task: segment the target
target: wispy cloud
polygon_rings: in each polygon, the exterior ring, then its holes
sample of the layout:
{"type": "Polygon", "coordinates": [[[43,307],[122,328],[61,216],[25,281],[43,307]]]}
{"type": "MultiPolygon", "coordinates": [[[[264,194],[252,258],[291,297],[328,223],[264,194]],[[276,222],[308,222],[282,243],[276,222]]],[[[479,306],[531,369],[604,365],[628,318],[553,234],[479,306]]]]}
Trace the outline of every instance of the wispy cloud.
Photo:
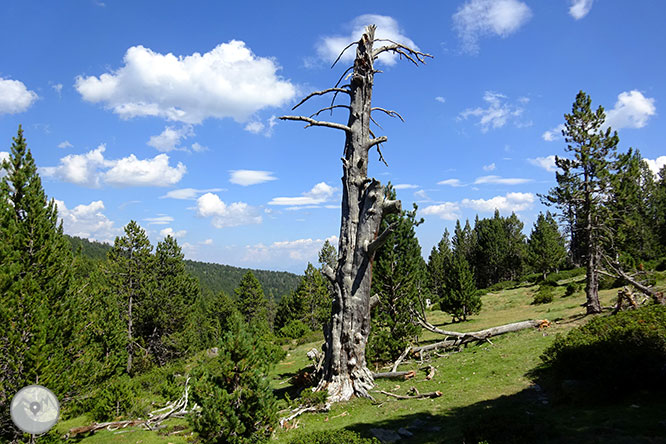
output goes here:
{"type": "Polygon", "coordinates": [[[193,188],[183,188],[179,189],[171,190],[164,195],[159,197],[161,199],[168,198],[172,199],[185,200],[193,200],[203,194],[211,192],[215,193],[216,192],[224,191],[223,188],[197,189],[193,188]]]}
{"type": "Polygon", "coordinates": [[[461,187],[465,185],[458,179],[456,178],[450,178],[452,179],[448,179],[437,182],[438,185],[445,185],[455,187],[461,187]]]}
{"type": "Polygon", "coordinates": [[[570,0],[571,5],[569,9],[569,14],[576,20],[580,20],[588,14],[592,7],[594,0],[570,0]]]}
{"type": "Polygon", "coordinates": [[[505,178],[498,176],[492,175],[478,177],[473,184],[489,184],[512,185],[517,185],[527,183],[532,181],[532,179],[520,178],[505,178]]]}
{"type": "Polygon", "coordinates": [[[461,41],[463,50],[474,54],[479,52],[479,40],[486,36],[498,36],[504,38],[515,32],[531,18],[532,14],[530,9],[523,1],[513,0],[468,0],[461,6],[453,16],[454,27],[461,41]]]}
{"type": "Polygon", "coordinates": [[[558,140],[563,138],[562,133],[562,132],[565,128],[565,124],[561,124],[556,127],[549,130],[545,131],[542,135],[543,140],[550,142],[558,140]]]}
{"type": "Polygon", "coordinates": [[[251,170],[230,170],[230,177],[229,181],[232,183],[243,186],[247,186],[264,183],[270,181],[277,180],[277,178],[273,176],[273,173],[269,171],[251,170]]]}
{"type": "Polygon", "coordinates": [[[332,196],[336,189],[328,185],[324,182],[320,182],[314,186],[311,190],[298,197],[278,197],[274,198],[268,203],[269,205],[292,206],[292,207],[296,206],[319,205],[329,200],[332,196]]]}
{"type": "Polygon", "coordinates": [[[486,132],[490,129],[496,129],[505,126],[509,121],[513,121],[517,127],[530,126],[518,120],[524,111],[523,107],[508,103],[507,96],[502,94],[489,91],[486,91],[483,97],[484,102],[486,102],[487,107],[468,108],[459,114],[458,120],[465,120],[471,117],[479,117],[477,124],[481,127],[482,132],[486,132]]]}

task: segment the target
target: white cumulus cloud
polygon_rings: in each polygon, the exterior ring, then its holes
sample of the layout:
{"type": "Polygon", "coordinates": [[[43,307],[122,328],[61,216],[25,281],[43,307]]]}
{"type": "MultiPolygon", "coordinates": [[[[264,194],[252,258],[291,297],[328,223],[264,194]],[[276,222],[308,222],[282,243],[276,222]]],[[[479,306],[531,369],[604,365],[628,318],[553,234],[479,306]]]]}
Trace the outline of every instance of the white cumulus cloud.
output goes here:
{"type": "Polygon", "coordinates": [[[186,171],[186,167],[180,162],[174,167],[169,166],[169,157],[165,154],[158,155],[151,159],[138,159],[133,153],[127,157],[115,160],[104,159],[104,153],[107,147],[103,144],[85,154],[70,154],[60,159],[60,165],[53,167],[43,167],[39,169],[46,176],[54,177],[67,182],[94,188],[100,187],[103,183],[121,187],[128,186],[168,186],[179,182],[186,171]]]}
{"type": "Polygon", "coordinates": [[[205,218],[210,217],[213,226],[217,228],[231,227],[243,225],[258,224],[262,223],[262,217],[256,209],[243,202],[235,202],[228,205],[219,198],[216,194],[211,193],[207,193],[197,198],[197,215],[205,218]]]}
{"type": "Polygon", "coordinates": [[[645,97],[642,93],[636,90],[630,90],[632,91],[620,93],[613,109],[606,112],[606,124],[614,129],[629,128],[643,128],[647,123],[648,119],[656,114],[656,108],[654,104],[655,99],[645,97]]]}
{"type": "Polygon", "coordinates": [[[486,91],[482,99],[487,103],[487,107],[468,108],[459,114],[458,120],[464,120],[470,117],[479,117],[478,125],[484,133],[491,129],[495,129],[503,127],[512,119],[517,126],[522,127],[527,125],[518,121],[524,110],[521,106],[509,104],[505,95],[489,91],[486,91]]]}
{"type": "Polygon", "coordinates": [[[4,79],[0,77],[0,114],[13,114],[26,111],[38,98],[36,93],[27,89],[27,87],[21,82],[17,80],[4,79]]]}
{"type": "Polygon", "coordinates": [[[505,37],[515,32],[531,18],[532,14],[530,8],[520,0],[468,0],[461,6],[453,16],[454,27],[462,41],[462,46],[465,51],[478,54],[480,38],[490,35],[505,37]]]}
{"type": "MultiPolygon", "coordinates": [[[[332,36],[324,37],[318,44],[316,49],[319,56],[325,61],[329,63],[333,62],[347,45],[360,39],[366,26],[372,24],[376,25],[375,39],[386,39],[415,49],[419,49],[412,40],[406,36],[399,26],[398,22],[392,17],[373,14],[367,14],[356,17],[349,26],[350,30],[348,34],[341,36],[332,36]]],[[[394,65],[397,60],[397,56],[389,53],[385,53],[379,56],[379,61],[387,65],[394,65]]],[[[341,58],[342,62],[351,62],[355,56],[355,47],[353,46],[347,50],[341,58]]],[[[375,49],[386,44],[390,44],[390,42],[375,42],[375,49]]]]}
{"type": "Polygon", "coordinates": [[[580,20],[588,14],[592,7],[594,0],[571,0],[571,5],[569,9],[569,14],[576,20],[580,20]]]}
{"type": "Polygon", "coordinates": [[[490,199],[479,199],[475,200],[469,199],[463,199],[460,205],[482,212],[493,212],[497,209],[501,212],[507,212],[505,213],[522,211],[530,208],[535,201],[535,195],[531,193],[523,193],[518,192],[514,193],[508,193],[504,196],[496,196],[490,199]]]}
{"type": "Polygon", "coordinates": [[[57,145],[57,147],[63,149],[68,148],[72,148],[73,146],[69,141],[65,140],[57,145]]]}
{"type": "Polygon", "coordinates": [[[565,124],[561,124],[556,127],[549,130],[545,131],[542,135],[543,140],[546,141],[550,142],[561,139],[563,138],[562,133],[562,132],[565,128],[565,124]]]}
{"type": "Polygon", "coordinates": [[[277,180],[277,178],[272,175],[273,173],[269,171],[249,170],[231,170],[229,182],[243,186],[248,186],[262,183],[270,181],[277,180]]]}
{"type": "Polygon", "coordinates": [[[556,172],[557,168],[555,162],[555,155],[550,155],[545,157],[539,157],[527,159],[529,163],[536,166],[544,169],[549,172],[556,172]]]}
{"type": "Polygon", "coordinates": [[[183,125],[182,127],[166,126],[163,132],[158,135],[151,136],[147,144],[162,152],[167,152],[175,150],[185,150],[187,149],[180,146],[181,141],[194,135],[192,125],[183,125]]]}
{"type": "Polygon", "coordinates": [[[80,204],[72,209],[68,209],[63,201],[55,200],[58,211],[58,217],[62,220],[64,232],[70,235],[87,239],[111,243],[120,232],[102,211],[105,209],[103,201],[94,201],[87,205],[80,204]]]}
{"type": "Polygon", "coordinates": [[[278,241],[267,245],[260,243],[253,245],[247,245],[245,248],[245,256],[242,260],[247,261],[269,263],[286,259],[294,261],[308,261],[315,264],[318,259],[318,253],[327,239],[336,248],[338,244],[338,236],[331,236],[325,239],[313,239],[311,238],[288,241],[278,241]]]}
{"type": "Polygon", "coordinates": [[[187,234],[187,230],[182,230],[176,231],[172,229],[174,228],[168,227],[161,230],[160,231],[160,236],[163,238],[167,238],[165,237],[170,236],[174,238],[181,238],[187,234]]]}
{"type": "Polygon", "coordinates": [[[492,175],[478,177],[473,184],[488,184],[511,185],[517,185],[527,183],[531,181],[531,179],[521,178],[505,178],[498,176],[492,175]]]}
{"type": "Polygon", "coordinates": [[[305,193],[300,197],[277,197],[272,199],[269,203],[269,205],[300,206],[309,206],[322,204],[331,198],[336,189],[328,185],[324,182],[320,182],[314,186],[311,190],[305,193]]]}
{"type": "Polygon", "coordinates": [[[445,220],[457,220],[460,216],[460,207],[458,203],[454,202],[446,202],[441,204],[426,206],[422,211],[423,214],[428,215],[435,215],[445,220]]]}
{"type": "Polygon", "coordinates": [[[653,174],[657,175],[662,168],[666,165],[666,156],[660,156],[655,159],[648,159],[646,158],[644,159],[647,163],[650,169],[653,173],[653,174]]]}
{"type": "Polygon", "coordinates": [[[287,80],[282,79],[278,74],[280,67],[273,58],[258,57],[241,41],[233,40],[220,44],[205,54],[196,53],[186,56],[177,56],[170,53],[160,54],[142,46],[129,47],[124,57],[124,65],[116,70],[96,76],[77,76],[75,87],[85,100],[94,103],[101,103],[124,119],[140,116],[158,116],[170,120],[193,124],[200,123],[207,118],[232,118],[239,122],[245,122],[256,112],[267,107],[280,107],[296,95],[296,87],[287,80]]]}
{"type": "Polygon", "coordinates": [[[496,164],[494,163],[492,163],[488,165],[485,165],[481,168],[485,171],[494,171],[496,168],[496,164]]]}

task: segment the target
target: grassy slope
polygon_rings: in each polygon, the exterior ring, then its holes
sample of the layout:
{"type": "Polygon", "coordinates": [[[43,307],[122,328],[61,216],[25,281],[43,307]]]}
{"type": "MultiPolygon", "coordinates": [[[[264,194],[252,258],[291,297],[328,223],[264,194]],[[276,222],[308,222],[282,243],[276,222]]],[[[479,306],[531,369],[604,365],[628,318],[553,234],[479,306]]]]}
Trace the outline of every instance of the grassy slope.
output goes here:
{"type": "MultiPolygon", "coordinates": [[[[399,429],[405,427],[415,435],[400,441],[407,443],[436,442],[476,442],[486,439],[490,442],[666,442],[666,427],[663,423],[664,404],[657,405],[645,395],[611,406],[555,404],[533,388],[527,373],[539,364],[539,355],[552,341],[556,333],[564,332],[585,321],[581,305],[585,299],[582,292],[562,299],[564,288],[559,286],[553,303],[537,306],[530,305],[535,287],[523,287],[484,296],[482,313],[465,323],[447,324],[451,318],[440,312],[433,312],[429,318],[434,324],[458,331],[473,331],[497,325],[529,319],[548,319],[556,322],[546,331],[527,330],[494,338],[491,343],[468,347],[459,352],[431,356],[427,363],[436,366],[437,372],[432,381],[425,381],[425,372],[419,371],[416,378],[408,381],[377,380],[377,389],[403,394],[413,386],[421,392],[440,390],[444,396],[433,400],[396,400],[377,393],[375,403],[369,400],[357,400],[333,406],[331,412],[303,415],[298,418],[299,427],[294,430],[276,432],[275,442],[287,442],[296,435],[317,430],[348,428],[368,436],[371,428],[399,429]]],[[[282,398],[289,389],[288,378],[299,369],[308,366],[305,352],[321,343],[311,343],[295,347],[270,375],[271,385],[282,398]]],[[[118,435],[102,432],[80,441],[86,443],[174,443],[185,442],[181,436],[159,436],[152,432],[137,431],[118,435]]],[[[617,290],[600,291],[602,305],[611,306],[617,290]]],[[[60,431],[83,423],[79,419],[58,425],[60,431]]],[[[409,362],[400,369],[419,369],[419,362],[409,362]]],[[[438,339],[437,334],[425,333],[422,339],[428,341],[438,339]]]]}

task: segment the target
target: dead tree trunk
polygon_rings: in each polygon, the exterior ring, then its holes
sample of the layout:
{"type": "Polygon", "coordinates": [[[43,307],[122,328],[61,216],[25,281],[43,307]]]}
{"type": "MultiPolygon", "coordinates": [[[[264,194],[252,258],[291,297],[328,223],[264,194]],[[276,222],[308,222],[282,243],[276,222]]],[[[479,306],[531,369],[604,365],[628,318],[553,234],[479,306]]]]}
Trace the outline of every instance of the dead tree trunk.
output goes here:
{"type": "Polygon", "coordinates": [[[393,52],[417,64],[422,63],[427,55],[394,42],[383,40],[387,45],[374,49],[375,25],[367,27],[361,39],[346,48],[356,45],[356,56],[353,67],[348,69],[343,76],[352,68],[349,84],[311,93],[293,108],[297,107],[312,97],[331,93],[335,93],[331,105],[310,116],[281,116],[282,120],[306,121],[308,126],[322,126],[345,131],[342,184],[343,188],[342,212],[337,265],[335,270],[325,269],[325,274],[334,285],[334,297],[331,320],[325,331],[325,358],[318,390],[328,389],[329,402],[345,401],[353,396],[370,397],[369,391],[374,385],[372,374],[366,364],[365,349],[370,331],[371,287],[371,270],[374,253],[384,242],[392,227],[382,234],[378,233],[383,215],[398,212],[402,209],[400,202],[385,199],[383,186],[376,179],[367,177],[368,153],[371,148],[376,147],[382,160],[379,145],[388,139],[384,136],[376,137],[370,129],[373,111],[381,111],[393,117],[400,117],[396,112],[380,108],[373,108],[371,104],[373,81],[375,72],[374,63],[383,52],[393,52]],[[339,108],[348,109],[349,116],[347,125],[331,122],[313,120],[320,112],[339,108]],[[349,105],[335,104],[337,94],[347,94],[350,99],[349,105]]]}

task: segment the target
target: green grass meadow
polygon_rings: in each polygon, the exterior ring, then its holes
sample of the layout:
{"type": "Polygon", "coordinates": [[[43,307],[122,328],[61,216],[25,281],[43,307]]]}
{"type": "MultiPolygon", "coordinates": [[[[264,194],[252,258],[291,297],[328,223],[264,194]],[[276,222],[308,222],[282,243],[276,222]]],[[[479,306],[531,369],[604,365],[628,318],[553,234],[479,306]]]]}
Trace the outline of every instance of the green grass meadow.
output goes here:
{"type": "MultiPolygon", "coordinates": [[[[442,391],[442,396],[434,399],[399,400],[374,392],[374,400],[360,399],[334,405],[329,412],[303,414],[295,420],[297,427],[289,430],[277,429],[272,442],[286,443],[298,435],[320,430],[349,429],[371,437],[371,429],[402,430],[401,443],[520,443],[543,442],[592,443],[666,443],[666,401],[651,398],[650,393],[639,393],[611,404],[597,404],[584,399],[563,402],[553,399],[530,379],[531,372],[541,363],[539,356],[557,335],[587,321],[583,304],[585,297],[582,291],[563,298],[565,287],[561,281],[552,303],[538,305],[530,305],[537,286],[525,286],[484,294],[482,312],[466,322],[452,325],[450,316],[438,311],[429,312],[429,322],[444,329],[467,332],[529,319],[549,319],[553,325],[543,330],[531,329],[492,338],[490,342],[468,346],[458,351],[433,353],[421,361],[406,361],[399,370],[417,370],[416,377],[406,381],[381,379],[376,382],[376,389],[405,395],[413,386],[420,392],[442,391]],[[426,369],[430,364],[436,368],[434,379],[426,380],[426,369]]],[[[176,444],[197,441],[184,419],[165,421],[166,428],[158,431],[135,429],[99,432],[76,440],[81,443],[176,444]]],[[[321,346],[321,341],[290,346],[286,358],[275,367],[269,376],[271,385],[280,400],[281,408],[287,409],[286,396],[296,396],[289,377],[309,364],[305,354],[310,348],[321,346]]],[[[57,430],[63,434],[72,427],[91,423],[85,416],[58,423],[57,430]]],[[[602,306],[612,307],[618,289],[600,291],[602,306]]],[[[442,337],[425,331],[419,341],[426,344],[442,337]]],[[[664,273],[659,276],[659,287],[663,287],[664,273]]]]}

